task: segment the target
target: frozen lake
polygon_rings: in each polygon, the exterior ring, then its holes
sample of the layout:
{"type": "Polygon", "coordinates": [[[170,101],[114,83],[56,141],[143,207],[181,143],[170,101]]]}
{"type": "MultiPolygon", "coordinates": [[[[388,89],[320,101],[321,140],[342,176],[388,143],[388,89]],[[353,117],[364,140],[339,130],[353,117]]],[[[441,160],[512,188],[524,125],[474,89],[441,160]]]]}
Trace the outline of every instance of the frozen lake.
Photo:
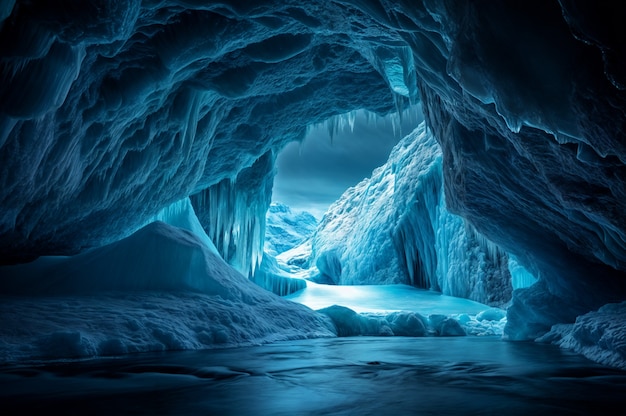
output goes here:
{"type": "Polygon", "coordinates": [[[227,415],[405,415],[411,414],[430,415],[462,414],[477,415],[504,414],[508,415],[624,414],[626,407],[626,373],[600,366],[581,357],[547,345],[505,342],[496,337],[428,338],[385,338],[355,337],[281,342],[263,346],[232,349],[142,354],[117,358],[0,368],[0,399],[3,414],[204,414],[227,415]]]}
{"type": "Polygon", "coordinates": [[[315,310],[321,309],[333,305],[339,305],[347,307],[359,313],[387,313],[397,311],[410,311],[419,313],[424,315],[435,314],[451,315],[456,314],[476,314],[489,308],[489,306],[466,299],[443,295],[438,292],[420,289],[406,285],[356,285],[352,286],[342,285],[326,285],[307,281],[307,287],[285,298],[305,305],[315,310]]]}

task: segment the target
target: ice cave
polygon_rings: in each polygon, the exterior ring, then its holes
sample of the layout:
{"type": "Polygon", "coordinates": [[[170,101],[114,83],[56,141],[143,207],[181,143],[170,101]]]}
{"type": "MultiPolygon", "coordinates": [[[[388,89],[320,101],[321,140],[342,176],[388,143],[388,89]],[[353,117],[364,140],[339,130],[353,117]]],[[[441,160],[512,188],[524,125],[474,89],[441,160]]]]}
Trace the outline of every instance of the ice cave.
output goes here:
{"type": "Polygon", "coordinates": [[[626,25],[626,2],[581,0],[335,0],[331,1],[71,0],[1,0],[0,5],[0,401],[3,414],[235,414],[239,415],[492,414],[624,414],[626,410],[626,25]],[[296,169],[313,165],[325,178],[296,182],[296,169]],[[310,211],[278,202],[279,195],[300,202],[311,194],[310,211]],[[309,144],[329,151],[312,157],[301,150],[309,144]]]}

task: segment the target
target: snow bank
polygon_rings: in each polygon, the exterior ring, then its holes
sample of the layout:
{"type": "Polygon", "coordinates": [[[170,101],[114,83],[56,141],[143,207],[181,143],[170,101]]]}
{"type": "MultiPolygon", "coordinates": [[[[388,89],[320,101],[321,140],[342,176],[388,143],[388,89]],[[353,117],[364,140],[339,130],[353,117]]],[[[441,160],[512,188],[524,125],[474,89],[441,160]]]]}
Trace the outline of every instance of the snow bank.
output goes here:
{"type": "Polygon", "coordinates": [[[204,246],[201,240],[191,232],[155,221],[125,239],[74,257],[43,259],[32,264],[0,268],[3,295],[0,304],[0,356],[4,362],[40,359],[85,357],[133,352],[248,345],[279,340],[334,335],[324,318],[304,306],[280,298],[257,286],[237,272],[204,246]]]}
{"type": "Polygon", "coordinates": [[[90,296],[24,297],[0,297],[0,365],[24,361],[92,357],[151,351],[218,348],[252,345],[292,339],[335,336],[333,330],[315,313],[299,305],[281,302],[279,298],[231,299],[190,292],[145,292],[127,293],[106,293],[90,296]]]}
{"type": "Polygon", "coordinates": [[[579,316],[573,324],[555,324],[550,331],[536,340],[539,342],[545,342],[554,344],[564,348],[571,349],[596,362],[626,370],[626,302],[608,304],[595,311],[579,316]]]}
{"type": "Polygon", "coordinates": [[[452,316],[437,314],[432,314],[426,317],[417,312],[407,311],[397,311],[386,314],[364,313],[358,313],[348,307],[333,305],[317,311],[330,317],[338,337],[359,336],[406,336],[413,337],[436,336],[446,337],[453,336],[486,336],[501,335],[503,326],[507,319],[489,320],[479,320],[474,316],[463,314],[452,316]]]}

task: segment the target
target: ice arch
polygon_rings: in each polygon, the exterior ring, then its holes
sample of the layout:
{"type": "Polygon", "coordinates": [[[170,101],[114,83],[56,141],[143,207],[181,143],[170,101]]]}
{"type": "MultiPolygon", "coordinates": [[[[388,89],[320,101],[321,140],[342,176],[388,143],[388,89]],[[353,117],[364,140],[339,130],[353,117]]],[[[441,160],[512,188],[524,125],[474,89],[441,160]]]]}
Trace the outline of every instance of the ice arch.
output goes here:
{"type": "MultiPolygon", "coordinates": [[[[306,126],[361,107],[383,114],[421,99],[429,125],[442,147],[446,199],[450,208],[540,276],[540,284],[519,293],[510,314],[517,338],[533,337],[557,321],[570,321],[578,314],[625,297],[626,245],[626,150],[624,118],[626,78],[622,22],[625,15],[621,2],[595,3],[573,0],[516,2],[347,0],[334,2],[256,1],[205,2],[177,0],[82,3],[69,0],[56,2],[6,1],[0,7],[0,254],[3,263],[21,262],[45,254],[69,254],[119,239],[170,204],[237,178],[241,171],[292,140],[301,138],[306,126]],[[547,303],[559,307],[541,311],[533,306],[547,303]]],[[[251,223],[238,217],[223,224],[251,223]]]]}

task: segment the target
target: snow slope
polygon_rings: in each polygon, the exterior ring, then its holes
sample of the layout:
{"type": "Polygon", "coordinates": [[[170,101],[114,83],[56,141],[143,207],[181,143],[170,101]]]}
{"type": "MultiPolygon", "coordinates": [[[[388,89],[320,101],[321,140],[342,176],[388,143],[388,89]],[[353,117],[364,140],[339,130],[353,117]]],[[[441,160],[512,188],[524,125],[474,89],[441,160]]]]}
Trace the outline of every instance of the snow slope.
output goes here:
{"type": "Polygon", "coordinates": [[[31,264],[0,268],[3,295],[0,304],[0,358],[3,363],[23,360],[86,357],[134,352],[248,345],[287,339],[327,336],[334,336],[334,331],[322,317],[304,306],[280,298],[254,284],[228,265],[191,232],[160,222],[153,222],[123,240],[76,256],[63,258],[43,258],[31,264]]]}

